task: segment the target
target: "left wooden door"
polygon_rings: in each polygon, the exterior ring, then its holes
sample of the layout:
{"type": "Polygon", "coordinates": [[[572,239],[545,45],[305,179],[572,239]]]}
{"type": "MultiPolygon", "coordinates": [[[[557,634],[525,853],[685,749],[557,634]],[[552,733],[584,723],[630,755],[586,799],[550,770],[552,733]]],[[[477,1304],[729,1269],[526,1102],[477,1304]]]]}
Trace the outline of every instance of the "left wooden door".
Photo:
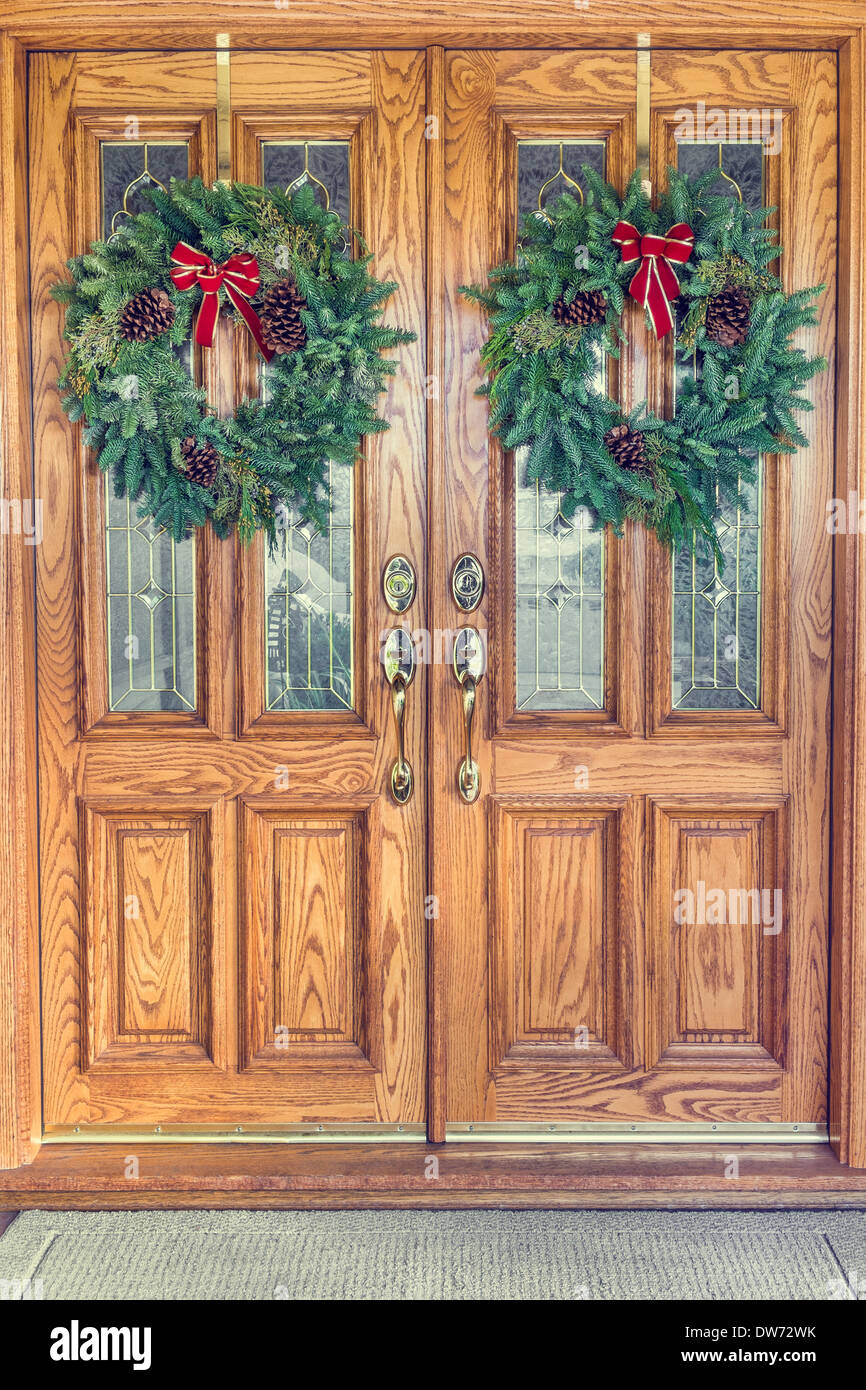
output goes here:
{"type": "MultiPolygon", "coordinates": [[[[410,556],[419,577],[416,624],[424,612],[424,54],[403,51],[235,55],[231,64],[232,175],[248,183],[289,183],[304,170],[375,251],[374,274],[399,282],[387,317],[417,333],[381,406],[391,431],[371,441],[355,470],[333,470],[334,510],[329,534],[314,535],[294,518],[275,557],[202,534],[178,546],[113,496],[60,405],[56,383],[63,355],[62,311],[49,295],[67,260],[139,207],[148,178],[217,177],[217,77],[213,53],[42,53],[31,57],[29,102],[35,490],[42,504],[42,543],[36,548],[44,1094],[45,1134],[135,1129],[376,1124],[422,1130],[425,1112],[423,679],[409,689],[406,751],[416,770],[416,796],[403,807],[387,791],[395,748],[378,640],[390,617],[381,594],[381,569],[395,552],[410,556]]],[[[257,382],[248,346],[224,327],[213,351],[197,351],[191,366],[222,413],[257,382]]]]}

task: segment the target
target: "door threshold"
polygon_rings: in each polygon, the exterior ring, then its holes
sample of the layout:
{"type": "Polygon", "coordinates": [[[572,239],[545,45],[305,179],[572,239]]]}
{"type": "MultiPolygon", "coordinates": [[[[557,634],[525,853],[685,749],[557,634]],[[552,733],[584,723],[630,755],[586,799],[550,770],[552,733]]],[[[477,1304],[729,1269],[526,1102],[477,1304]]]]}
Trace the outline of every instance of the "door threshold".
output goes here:
{"type": "Polygon", "coordinates": [[[57,1143],[43,1146],[31,1164],[0,1173],[0,1209],[283,1208],[339,1209],[444,1208],[808,1209],[848,1207],[866,1210],[866,1171],[842,1166],[827,1143],[742,1145],[728,1138],[702,1145],[467,1142],[449,1145],[409,1144],[158,1144],[122,1145],[57,1143]]]}
{"type": "MultiPolygon", "coordinates": [[[[683,1122],[587,1122],[538,1124],[534,1123],[467,1122],[446,1125],[446,1143],[665,1144],[689,1145],[711,1143],[725,1139],[738,1144],[827,1144],[827,1124],[809,1123],[683,1122]]],[[[397,1143],[426,1144],[426,1132],[423,1123],[399,1124],[358,1123],[354,1124],[318,1124],[254,1125],[216,1125],[172,1124],[144,1126],[91,1125],[51,1127],[43,1134],[42,1144],[224,1144],[397,1143]]]]}
{"type": "Polygon", "coordinates": [[[593,1122],[537,1124],[484,1122],[446,1125],[446,1141],[451,1142],[506,1142],[614,1144],[701,1144],[727,1138],[739,1144],[801,1144],[806,1143],[827,1144],[828,1126],[820,1123],[742,1122],[593,1122]]]}
{"type": "Polygon", "coordinates": [[[50,1126],[42,1135],[42,1145],[136,1143],[145,1144],[269,1144],[422,1143],[426,1143],[426,1128],[423,1123],[389,1124],[370,1123],[346,1124],[295,1124],[275,1125],[248,1124],[232,1126],[199,1124],[167,1124],[143,1126],[104,1125],[50,1126]]]}

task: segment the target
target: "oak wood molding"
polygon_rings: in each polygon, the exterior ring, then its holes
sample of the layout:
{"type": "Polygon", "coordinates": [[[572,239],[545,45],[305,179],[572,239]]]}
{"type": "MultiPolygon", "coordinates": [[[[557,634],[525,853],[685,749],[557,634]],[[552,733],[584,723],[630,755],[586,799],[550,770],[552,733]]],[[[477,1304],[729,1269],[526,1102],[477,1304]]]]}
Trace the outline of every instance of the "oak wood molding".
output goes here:
{"type": "MultiPolygon", "coordinates": [[[[38,865],[37,861],[36,714],[32,693],[35,687],[35,552],[11,510],[0,537],[0,848],[0,1152],[0,1167],[29,1162],[38,1150],[41,1085],[38,1004],[38,865]]],[[[33,501],[29,398],[29,341],[26,165],[21,153],[26,147],[26,55],[19,44],[6,34],[0,35],[0,201],[3,207],[0,247],[4,272],[0,278],[0,424],[2,431],[2,496],[8,503],[33,501]]]]}
{"type": "Polygon", "coordinates": [[[866,1172],[843,1167],[827,1144],[732,1146],[739,1156],[739,1178],[728,1177],[732,1140],[689,1147],[653,1143],[603,1144],[467,1142],[445,1146],[419,1143],[237,1144],[136,1144],[140,1174],[134,1183],[124,1177],[116,1144],[46,1144],[34,1163],[0,1176],[0,1203],[5,1210],[33,1208],[76,1209],[211,1208],[503,1208],[773,1208],[866,1207],[866,1172]],[[430,1158],[437,1159],[438,1177],[430,1178],[430,1158]]]}
{"type": "MultiPolygon", "coordinates": [[[[427,588],[432,616],[436,583],[445,580],[440,556],[438,573],[434,570],[435,558],[440,555],[436,539],[438,490],[443,490],[446,446],[442,391],[445,369],[445,223],[442,215],[428,216],[426,254],[427,306],[426,379],[437,387],[427,392],[427,588]]],[[[444,1142],[446,1118],[446,1055],[445,962],[435,917],[427,918],[427,1134],[432,1143],[444,1142]]],[[[445,54],[441,45],[428,50],[426,57],[426,97],[428,122],[433,118],[426,149],[426,186],[428,207],[444,207],[446,170],[445,153],[445,54]]],[[[429,780],[425,877],[428,888],[435,851],[433,805],[440,792],[435,778],[429,780]]],[[[438,734],[428,700],[425,747],[428,767],[433,768],[438,734]]]]}
{"type": "MultiPolygon", "coordinates": [[[[866,733],[866,560],[862,535],[838,534],[834,539],[834,674],[832,800],[833,814],[831,923],[830,1036],[831,1053],[829,1107],[831,1142],[842,1163],[866,1166],[866,965],[866,733]]],[[[840,345],[836,386],[837,497],[866,496],[866,364],[863,341],[866,318],[866,237],[866,114],[863,95],[866,78],[866,33],[863,29],[843,47],[839,57],[839,96],[841,123],[839,182],[840,205],[838,338],[840,345]]]]}
{"type": "Polygon", "coordinates": [[[757,0],[745,10],[741,0],[692,0],[683,19],[661,0],[636,0],[624,5],[614,0],[595,0],[587,9],[577,9],[572,0],[540,0],[530,9],[514,0],[492,9],[480,0],[441,0],[434,5],[408,7],[397,0],[326,0],[279,9],[267,0],[212,0],[208,5],[184,10],[168,0],[132,0],[121,8],[112,0],[58,0],[48,10],[36,0],[6,0],[3,27],[27,48],[213,48],[216,32],[229,31],[233,48],[276,49],[303,46],[309,49],[345,46],[347,34],[357,46],[477,48],[526,48],[529,24],[533,47],[633,48],[638,32],[650,31],[654,47],[700,48],[840,48],[864,24],[860,0],[824,0],[819,8],[810,0],[757,0]]]}

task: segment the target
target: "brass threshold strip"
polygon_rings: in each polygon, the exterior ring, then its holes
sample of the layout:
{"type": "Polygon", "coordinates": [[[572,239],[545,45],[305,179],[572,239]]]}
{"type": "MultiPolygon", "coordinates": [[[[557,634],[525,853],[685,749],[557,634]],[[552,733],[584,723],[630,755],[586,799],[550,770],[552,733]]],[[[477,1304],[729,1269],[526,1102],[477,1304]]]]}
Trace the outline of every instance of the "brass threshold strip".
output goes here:
{"type": "Polygon", "coordinates": [[[727,1139],[739,1143],[828,1143],[827,1124],[768,1122],[764,1123],[732,1122],[609,1122],[563,1123],[544,1125],[518,1123],[499,1124],[495,1122],[452,1124],[446,1126],[446,1139],[451,1142],[556,1142],[598,1144],[652,1143],[679,1144],[712,1143],[727,1139]]]}
{"type": "Polygon", "coordinates": [[[219,1143],[273,1144],[278,1143],[402,1143],[426,1143],[426,1128],[423,1123],[407,1124],[313,1124],[259,1125],[215,1125],[171,1124],[140,1126],[93,1125],[53,1126],[44,1132],[42,1142],[46,1144],[61,1143],[173,1143],[178,1144],[219,1143]]]}
{"type": "MultiPolygon", "coordinates": [[[[446,1142],[548,1143],[595,1144],[706,1144],[728,1140],[737,1144],[796,1144],[828,1142],[827,1125],[811,1123],[665,1122],[639,1123],[620,1122],[537,1124],[455,1123],[446,1126],[446,1142]]],[[[305,1143],[426,1143],[426,1132],[424,1124],[359,1124],[353,1125],[289,1124],[281,1126],[158,1125],[133,1127],[104,1125],[54,1126],[43,1134],[43,1144],[95,1143],[242,1144],[305,1143]]]]}

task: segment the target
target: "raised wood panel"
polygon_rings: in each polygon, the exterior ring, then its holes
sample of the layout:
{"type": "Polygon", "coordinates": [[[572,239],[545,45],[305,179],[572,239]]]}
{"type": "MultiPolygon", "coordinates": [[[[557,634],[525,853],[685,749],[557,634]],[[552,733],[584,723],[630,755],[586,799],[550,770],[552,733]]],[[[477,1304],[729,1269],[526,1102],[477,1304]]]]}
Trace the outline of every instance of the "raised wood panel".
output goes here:
{"type": "Polygon", "coordinates": [[[190,861],[190,838],[187,830],[166,829],[122,830],[118,836],[119,903],[122,914],[119,923],[119,1035],[174,1035],[193,1037],[197,1020],[195,936],[191,914],[200,911],[203,904],[189,901],[193,867],[190,861]]]}
{"type": "Polygon", "coordinates": [[[307,118],[314,111],[367,111],[371,102],[374,55],[368,52],[339,51],[322,54],[311,52],[276,52],[269,54],[266,65],[255,53],[239,51],[231,53],[231,95],[233,108],[248,112],[280,113],[300,112],[307,118]]]}
{"type": "Polygon", "coordinates": [[[524,828],[523,916],[524,1014],[521,1036],[562,1040],[584,1027],[594,1039],[604,1038],[606,1005],[604,979],[606,905],[604,819],[582,818],[571,826],[531,824],[524,828]]]}
{"type": "Polygon", "coordinates": [[[556,116],[570,116],[577,105],[584,112],[600,108],[605,110],[618,103],[629,104],[633,99],[635,79],[635,62],[633,52],[600,51],[589,56],[585,51],[560,52],[530,49],[517,52],[494,52],[497,110],[529,110],[534,118],[551,119],[550,113],[538,110],[555,100],[561,109],[556,116]]]}
{"type": "Polygon", "coordinates": [[[279,1032],[311,1040],[326,1036],[355,1040],[355,982],[358,924],[363,908],[363,883],[359,881],[356,822],[289,824],[274,829],[274,1015],[279,1032]]]}
{"type": "Polygon", "coordinates": [[[367,805],[305,812],[242,803],[241,857],[243,865],[241,959],[243,987],[243,1065],[295,1065],[316,1059],[365,1064],[368,1030],[363,1010],[371,999],[364,922],[370,886],[368,868],[370,830],[367,805]]]}
{"type": "Polygon", "coordinates": [[[748,801],[732,806],[655,803],[653,807],[653,870],[655,889],[649,935],[651,989],[649,1003],[650,1054],[656,1061],[693,1065],[701,1058],[707,1065],[784,1064],[782,1053],[787,1009],[785,983],[790,923],[785,898],[787,844],[786,803],[750,805],[748,801]]]}
{"type": "Polygon", "coordinates": [[[82,880],[84,885],[83,1008],[83,1067],[130,1066],[158,1067],[208,1061],[210,1053],[212,938],[209,815],[196,811],[184,815],[181,808],[129,811],[82,804],[82,880]]]}
{"type": "MultiPolygon", "coordinates": [[[[681,1036],[709,1040],[697,1035],[741,1035],[741,1040],[755,1040],[756,1026],[755,976],[759,941],[746,913],[739,914],[739,898],[736,920],[723,920],[717,925],[715,905],[697,907],[699,928],[692,930],[680,924],[677,936],[679,947],[679,1028],[681,1036]]],[[[690,894],[696,886],[706,894],[707,885],[721,885],[714,891],[725,893],[727,885],[742,885],[734,891],[748,895],[762,892],[753,826],[729,826],[723,830],[708,827],[680,828],[674,871],[676,881],[690,894]]]]}
{"type": "Polygon", "coordinates": [[[623,1008],[633,980],[630,953],[634,948],[635,907],[624,891],[623,870],[633,850],[636,806],[623,797],[598,800],[586,798],[558,804],[493,802],[491,813],[491,860],[496,870],[490,938],[491,1067],[600,1066],[619,1068],[628,1047],[623,1008]]]}

